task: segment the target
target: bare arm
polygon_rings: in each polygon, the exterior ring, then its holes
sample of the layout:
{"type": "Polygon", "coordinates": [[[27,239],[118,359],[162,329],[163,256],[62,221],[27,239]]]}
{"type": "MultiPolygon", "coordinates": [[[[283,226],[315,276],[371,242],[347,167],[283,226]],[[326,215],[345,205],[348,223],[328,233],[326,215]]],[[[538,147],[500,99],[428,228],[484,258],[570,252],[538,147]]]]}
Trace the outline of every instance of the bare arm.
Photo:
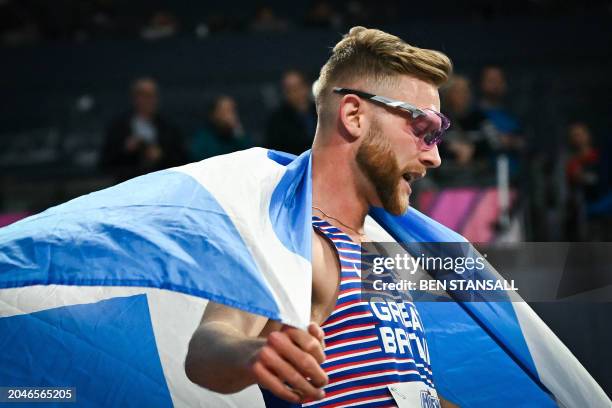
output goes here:
{"type": "Polygon", "coordinates": [[[286,326],[279,331],[274,331],[265,338],[258,337],[269,319],[217,304],[210,304],[205,311],[200,325],[191,339],[185,363],[185,371],[191,381],[213,391],[224,393],[231,393],[239,391],[252,384],[256,383],[269,390],[280,398],[296,403],[306,398],[320,399],[324,395],[321,389],[327,382],[327,376],[320,366],[324,359],[322,340],[323,336],[322,330],[315,324],[311,324],[308,332],[286,326]]]}
{"type": "Polygon", "coordinates": [[[251,372],[248,368],[248,361],[253,358],[267,340],[256,337],[266,324],[268,319],[210,302],[204,313],[200,324],[191,339],[185,363],[185,370],[189,379],[193,382],[217,392],[228,393],[236,392],[255,382],[251,372]]]}

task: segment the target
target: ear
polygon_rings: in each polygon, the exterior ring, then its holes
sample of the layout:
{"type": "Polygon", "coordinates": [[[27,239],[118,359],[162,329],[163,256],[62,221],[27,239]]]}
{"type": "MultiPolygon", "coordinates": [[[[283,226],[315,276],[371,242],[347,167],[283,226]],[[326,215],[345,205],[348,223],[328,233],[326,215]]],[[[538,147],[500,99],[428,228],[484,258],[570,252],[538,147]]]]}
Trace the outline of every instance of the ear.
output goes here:
{"type": "Polygon", "coordinates": [[[343,129],[344,133],[355,139],[359,138],[363,135],[366,128],[366,122],[367,120],[364,111],[366,108],[365,103],[359,97],[349,94],[342,97],[339,106],[338,119],[339,117],[339,124],[343,129]]]}

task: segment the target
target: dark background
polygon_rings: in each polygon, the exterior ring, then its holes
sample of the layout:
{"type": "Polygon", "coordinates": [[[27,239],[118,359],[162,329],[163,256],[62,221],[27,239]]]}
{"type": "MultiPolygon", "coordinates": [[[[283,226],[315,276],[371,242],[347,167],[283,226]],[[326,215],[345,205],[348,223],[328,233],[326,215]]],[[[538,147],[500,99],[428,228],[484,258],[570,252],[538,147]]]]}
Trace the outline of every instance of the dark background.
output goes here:
{"type": "MultiPolygon", "coordinates": [[[[99,166],[100,151],[110,120],[129,109],[131,81],[143,76],[155,78],[159,88],[162,113],[178,127],[187,141],[204,121],[206,106],[220,93],[234,97],[241,120],[256,145],[266,145],[266,120],[283,99],[279,81],[284,70],[298,68],[314,81],[331,48],[351,26],[357,24],[384,29],[417,46],[438,49],[451,56],[456,72],[471,79],[476,100],[481,69],[492,64],[503,68],[508,85],[507,108],[522,122],[526,147],[521,153],[521,170],[511,183],[518,196],[510,214],[521,226],[520,240],[534,241],[610,240],[610,212],[594,217],[586,210],[567,209],[573,193],[565,175],[564,162],[569,150],[567,139],[568,125],[578,120],[587,124],[600,155],[597,201],[610,198],[610,115],[612,88],[612,3],[608,1],[581,2],[544,0],[498,1],[441,1],[419,2],[394,1],[266,2],[231,1],[219,4],[197,1],[133,1],[95,0],[83,1],[1,0],[0,13],[0,214],[29,214],[116,182],[113,176],[99,166]],[[143,34],[161,12],[170,21],[171,33],[153,41],[143,34]],[[259,29],[254,26],[263,7],[273,14],[277,29],[259,29]],[[308,16],[323,2],[328,11],[317,21],[308,16]],[[570,231],[583,230],[579,238],[570,231]]],[[[581,361],[609,394],[612,390],[610,304],[541,304],[532,306],[581,361]]],[[[481,182],[465,178],[459,187],[483,187],[481,182]]],[[[434,188],[441,192],[448,185],[439,177],[434,188]]]]}

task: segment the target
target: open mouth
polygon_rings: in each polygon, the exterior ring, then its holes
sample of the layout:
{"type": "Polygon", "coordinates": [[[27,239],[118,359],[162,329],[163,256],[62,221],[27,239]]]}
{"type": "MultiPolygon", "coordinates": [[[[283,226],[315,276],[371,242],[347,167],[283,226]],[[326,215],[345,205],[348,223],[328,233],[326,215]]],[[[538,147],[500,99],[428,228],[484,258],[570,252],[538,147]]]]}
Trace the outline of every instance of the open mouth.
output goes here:
{"type": "Polygon", "coordinates": [[[422,177],[422,175],[418,173],[412,172],[407,172],[402,175],[402,178],[409,184],[410,184],[414,181],[415,181],[422,177]]]}

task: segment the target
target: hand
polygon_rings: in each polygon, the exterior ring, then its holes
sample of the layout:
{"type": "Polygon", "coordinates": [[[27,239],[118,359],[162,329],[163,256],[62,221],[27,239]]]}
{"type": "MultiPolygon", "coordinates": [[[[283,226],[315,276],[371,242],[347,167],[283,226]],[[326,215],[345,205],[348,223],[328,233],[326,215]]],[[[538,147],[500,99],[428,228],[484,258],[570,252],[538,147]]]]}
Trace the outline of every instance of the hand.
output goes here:
{"type": "Polygon", "coordinates": [[[266,342],[250,362],[250,371],[256,382],[280,398],[293,403],[297,403],[309,399],[317,400],[322,398],[326,395],[321,388],[328,383],[328,376],[319,365],[325,361],[323,331],[316,323],[311,323],[308,327],[308,332],[288,326],[283,326],[281,330],[269,334],[266,342]]]}

